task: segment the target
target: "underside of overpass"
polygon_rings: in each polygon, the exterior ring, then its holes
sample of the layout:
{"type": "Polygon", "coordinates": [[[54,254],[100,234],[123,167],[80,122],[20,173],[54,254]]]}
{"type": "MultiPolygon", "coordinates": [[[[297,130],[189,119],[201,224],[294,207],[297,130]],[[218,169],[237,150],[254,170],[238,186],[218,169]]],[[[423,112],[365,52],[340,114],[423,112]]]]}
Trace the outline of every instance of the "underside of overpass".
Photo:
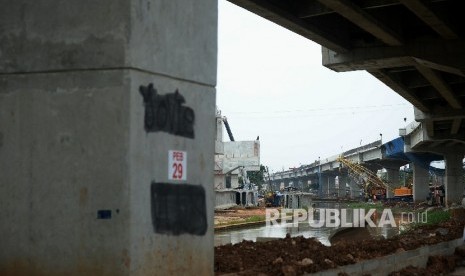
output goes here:
{"type": "Polygon", "coordinates": [[[422,122],[432,140],[443,140],[443,147],[465,144],[465,39],[465,17],[463,13],[465,1],[443,0],[416,1],[406,0],[320,0],[316,1],[308,0],[229,0],[231,2],[322,45],[322,53],[323,65],[338,72],[365,70],[381,81],[415,106],[415,120],[422,122]]]}

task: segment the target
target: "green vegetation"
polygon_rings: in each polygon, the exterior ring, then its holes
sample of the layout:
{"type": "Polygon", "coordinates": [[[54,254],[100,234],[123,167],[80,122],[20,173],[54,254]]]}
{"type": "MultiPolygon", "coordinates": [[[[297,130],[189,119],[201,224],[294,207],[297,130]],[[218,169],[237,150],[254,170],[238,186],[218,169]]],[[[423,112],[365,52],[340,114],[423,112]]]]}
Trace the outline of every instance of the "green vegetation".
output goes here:
{"type": "Polygon", "coordinates": [[[349,203],[346,208],[359,209],[366,209],[364,210],[371,209],[375,209],[379,211],[381,211],[384,209],[391,209],[391,211],[395,214],[399,214],[403,212],[408,212],[412,210],[412,208],[409,204],[405,203],[406,204],[393,205],[395,206],[386,205],[385,206],[383,202],[357,202],[353,203],[349,203]]]}
{"type": "Polygon", "coordinates": [[[425,224],[429,225],[433,225],[438,224],[445,221],[449,220],[451,217],[451,215],[449,211],[439,210],[435,210],[433,211],[427,212],[427,221],[425,224]]]}
{"type": "Polygon", "coordinates": [[[245,221],[246,222],[254,222],[265,221],[265,216],[263,215],[253,215],[255,216],[247,217],[245,221]]]}
{"type": "Polygon", "coordinates": [[[381,210],[385,208],[382,202],[356,202],[354,203],[349,203],[347,207],[347,208],[358,209],[374,209],[381,210]]]}
{"type": "Polygon", "coordinates": [[[265,181],[265,172],[267,172],[267,168],[263,165],[260,165],[260,170],[258,171],[247,171],[247,177],[249,178],[250,182],[258,186],[258,191],[262,190],[262,187],[265,181]]]}
{"type": "Polygon", "coordinates": [[[408,232],[417,228],[421,226],[428,225],[436,225],[440,223],[444,222],[450,219],[452,214],[448,211],[440,210],[435,210],[427,212],[426,218],[426,222],[415,222],[405,225],[404,224],[404,229],[401,230],[401,234],[402,233],[408,232]]]}

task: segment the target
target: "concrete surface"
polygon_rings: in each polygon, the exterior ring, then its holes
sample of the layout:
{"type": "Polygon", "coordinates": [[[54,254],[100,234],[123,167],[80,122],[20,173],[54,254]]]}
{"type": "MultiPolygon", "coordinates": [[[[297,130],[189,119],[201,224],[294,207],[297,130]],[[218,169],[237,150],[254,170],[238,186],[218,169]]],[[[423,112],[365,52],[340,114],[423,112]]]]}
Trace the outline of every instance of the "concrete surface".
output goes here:
{"type": "Polygon", "coordinates": [[[217,31],[217,2],[212,0],[201,0],[190,4],[180,0],[110,1],[34,1],[3,1],[0,13],[0,141],[0,245],[0,274],[31,275],[188,275],[213,275],[213,220],[214,198],[212,168],[214,164],[215,102],[217,31]],[[160,96],[178,92],[186,99],[182,106],[191,108],[195,116],[193,127],[195,137],[189,138],[162,131],[147,133],[144,123],[146,105],[138,88],[152,83],[160,96]],[[179,150],[187,153],[186,180],[169,179],[168,150],[179,150]],[[183,214],[177,205],[157,206],[157,198],[170,202],[167,190],[183,206],[196,206],[200,214],[197,220],[183,214]],[[175,210],[180,223],[172,224],[166,219],[175,210]],[[205,206],[194,205],[202,196],[205,206]],[[190,194],[180,193],[192,189],[200,193],[190,194]],[[155,188],[166,185],[163,193],[155,188]],[[169,228],[182,225],[182,229],[169,228]],[[193,230],[192,225],[201,225],[193,230]]]}
{"type": "Polygon", "coordinates": [[[445,197],[447,205],[449,206],[453,203],[461,203],[465,190],[463,176],[464,175],[463,162],[464,154],[459,152],[452,154],[445,154],[445,197]]]}
{"type": "Polygon", "coordinates": [[[389,255],[373,259],[362,261],[358,263],[350,265],[342,266],[336,268],[311,274],[303,274],[306,275],[316,275],[323,276],[338,275],[338,273],[345,273],[356,276],[361,275],[385,276],[394,271],[397,271],[409,266],[425,267],[429,256],[434,255],[449,255],[453,254],[456,247],[463,244],[463,238],[457,239],[432,245],[426,245],[417,249],[389,255]]]}
{"type": "Polygon", "coordinates": [[[56,71],[93,68],[104,69],[131,68],[169,76],[212,86],[216,86],[217,46],[217,2],[213,0],[203,0],[192,2],[160,0],[150,0],[138,1],[134,0],[72,1],[63,2],[54,0],[34,1],[19,0],[11,3],[2,3],[0,22],[2,29],[0,33],[0,73],[56,71]]]}
{"type": "Polygon", "coordinates": [[[392,168],[388,168],[386,169],[387,173],[387,182],[391,189],[386,189],[386,197],[388,198],[392,198],[394,197],[394,193],[393,189],[399,186],[399,168],[395,168],[395,169],[392,168]]]}
{"type": "Polygon", "coordinates": [[[414,202],[421,202],[426,201],[426,200],[429,195],[429,174],[428,169],[424,168],[421,166],[414,163],[412,163],[413,171],[413,198],[414,202]]]}
{"type": "Polygon", "coordinates": [[[236,190],[215,190],[215,209],[226,209],[237,205],[236,202],[236,190]]]}

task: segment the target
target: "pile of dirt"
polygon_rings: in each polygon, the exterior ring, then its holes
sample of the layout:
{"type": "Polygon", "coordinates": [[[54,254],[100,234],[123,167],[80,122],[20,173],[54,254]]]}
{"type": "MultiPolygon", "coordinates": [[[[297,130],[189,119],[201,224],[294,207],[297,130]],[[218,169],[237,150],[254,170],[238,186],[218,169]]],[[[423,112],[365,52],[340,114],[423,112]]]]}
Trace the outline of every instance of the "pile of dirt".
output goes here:
{"type": "Polygon", "coordinates": [[[458,238],[463,236],[464,223],[453,220],[438,225],[434,226],[422,226],[416,229],[390,239],[385,239],[361,241],[342,241],[328,247],[313,238],[296,237],[292,238],[288,235],[286,238],[272,241],[258,243],[247,241],[232,245],[231,244],[215,247],[215,274],[236,273],[240,275],[256,275],[262,273],[269,275],[300,275],[306,272],[312,273],[358,262],[364,260],[413,249],[428,244],[433,244],[458,238]]]}
{"type": "Polygon", "coordinates": [[[393,272],[388,275],[390,276],[416,276],[418,275],[427,276],[446,275],[451,272],[455,270],[457,261],[459,257],[455,255],[451,255],[449,256],[430,256],[428,259],[426,268],[421,268],[409,266],[399,271],[393,272]]]}

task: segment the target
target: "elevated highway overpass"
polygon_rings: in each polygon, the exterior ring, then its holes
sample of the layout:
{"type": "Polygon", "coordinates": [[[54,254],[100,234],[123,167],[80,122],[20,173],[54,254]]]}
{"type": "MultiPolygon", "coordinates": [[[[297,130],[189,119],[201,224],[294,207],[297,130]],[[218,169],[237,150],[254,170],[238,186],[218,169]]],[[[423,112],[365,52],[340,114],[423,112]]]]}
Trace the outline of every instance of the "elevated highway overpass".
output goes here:
{"type": "Polygon", "coordinates": [[[325,158],[321,158],[310,164],[280,172],[275,173],[269,177],[275,187],[281,185],[288,186],[291,182],[295,184],[301,182],[319,183],[319,197],[345,196],[346,188],[345,183],[349,182],[352,189],[360,190],[360,188],[356,188],[353,181],[348,178],[348,173],[347,168],[343,167],[341,163],[338,159],[341,156],[353,163],[362,164],[367,168],[375,173],[380,169],[387,168],[390,179],[398,178],[399,167],[408,163],[408,160],[399,158],[392,158],[386,155],[386,150],[381,141],[379,140],[344,152],[339,155],[336,155],[325,158]],[[335,180],[336,175],[341,185],[336,185],[335,180]],[[389,174],[390,171],[395,174],[389,174]]]}
{"type": "MultiPolygon", "coordinates": [[[[353,163],[361,164],[366,168],[375,174],[378,170],[382,169],[386,170],[386,182],[391,188],[400,187],[399,168],[410,163],[413,170],[413,197],[416,202],[424,201],[428,197],[429,191],[430,173],[436,171],[429,165],[433,161],[444,160],[447,155],[442,155],[437,153],[423,152],[412,150],[411,144],[404,143],[404,139],[408,141],[409,136],[405,136],[383,143],[379,140],[344,152],[339,155],[319,159],[310,164],[280,172],[275,173],[269,177],[275,188],[283,185],[288,187],[291,183],[295,186],[302,187],[304,183],[318,184],[320,197],[333,197],[337,196],[341,197],[346,196],[346,184],[349,184],[351,191],[360,191],[360,187],[358,187],[350,175],[348,169],[337,158],[343,155],[345,159],[353,163]],[[336,176],[338,180],[338,186],[336,183],[336,176]]],[[[461,194],[454,190],[455,186],[448,186],[446,180],[446,199],[456,201],[454,193],[458,193],[459,198],[461,194]]],[[[386,197],[390,198],[394,197],[392,189],[387,189],[386,197]]],[[[451,177],[450,166],[448,170],[446,169],[444,173],[446,179],[451,177]]],[[[460,161],[460,165],[454,169],[460,170],[464,168],[460,161]]],[[[417,123],[408,126],[419,126],[421,125],[417,123]]],[[[355,196],[352,192],[351,196],[355,196]]]]}
{"type": "Polygon", "coordinates": [[[452,201],[461,201],[464,185],[462,178],[462,162],[465,151],[465,18],[463,14],[465,1],[445,0],[413,1],[409,0],[307,0],[280,1],[276,0],[228,0],[231,2],[309,39],[322,46],[322,65],[337,72],[365,70],[408,101],[414,106],[415,118],[420,124],[418,129],[406,136],[408,149],[414,152],[433,152],[443,155],[446,165],[446,184],[450,191],[448,199],[452,201]]]}

